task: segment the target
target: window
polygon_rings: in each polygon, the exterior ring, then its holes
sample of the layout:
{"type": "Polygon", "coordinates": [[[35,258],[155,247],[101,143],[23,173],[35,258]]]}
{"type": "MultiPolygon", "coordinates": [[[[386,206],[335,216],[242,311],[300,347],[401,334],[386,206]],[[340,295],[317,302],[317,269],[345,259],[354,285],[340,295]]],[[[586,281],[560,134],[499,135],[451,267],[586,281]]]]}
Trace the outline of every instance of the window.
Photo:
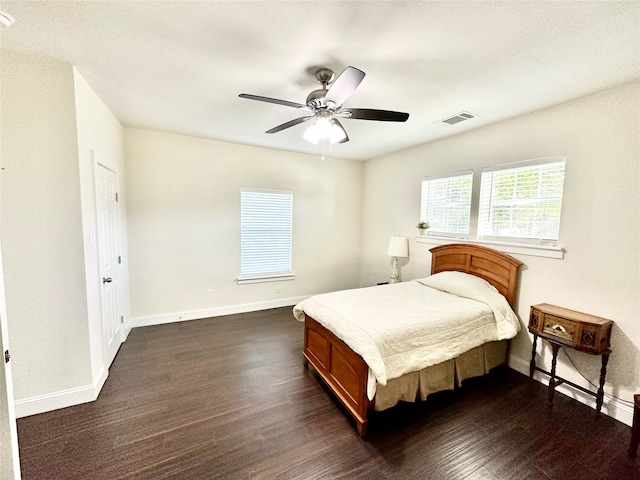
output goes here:
{"type": "Polygon", "coordinates": [[[557,245],[558,239],[564,179],[565,161],[564,157],[554,157],[485,168],[482,172],[479,211],[478,238],[544,245],[557,245]]]}
{"type": "Polygon", "coordinates": [[[435,235],[446,236],[467,237],[469,233],[473,171],[466,171],[455,174],[449,174],[445,176],[424,177],[422,181],[421,206],[420,219],[429,222],[430,226],[429,233],[435,235]]]}
{"type": "Polygon", "coordinates": [[[248,283],[258,281],[278,280],[284,277],[293,277],[291,261],[292,255],[292,230],[293,192],[287,191],[246,188],[241,188],[241,271],[237,283],[248,283]]]}

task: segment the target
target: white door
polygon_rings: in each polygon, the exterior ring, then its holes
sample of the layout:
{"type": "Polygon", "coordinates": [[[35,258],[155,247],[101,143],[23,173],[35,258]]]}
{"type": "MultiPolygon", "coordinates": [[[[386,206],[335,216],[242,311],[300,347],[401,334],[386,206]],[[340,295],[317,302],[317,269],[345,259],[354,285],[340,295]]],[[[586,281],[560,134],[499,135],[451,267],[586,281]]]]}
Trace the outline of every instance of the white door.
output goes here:
{"type": "Polygon", "coordinates": [[[96,189],[97,225],[101,303],[103,344],[105,353],[105,363],[107,368],[110,366],[122,342],[121,335],[122,326],[118,302],[120,287],[120,253],[119,230],[117,200],[117,176],[115,172],[97,163],[96,168],[96,189]]]}
{"type": "Polygon", "coordinates": [[[0,258],[0,356],[2,364],[0,370],[0,479],[21,479],[14,401],[8,333],[2,263],[0,258]]]}

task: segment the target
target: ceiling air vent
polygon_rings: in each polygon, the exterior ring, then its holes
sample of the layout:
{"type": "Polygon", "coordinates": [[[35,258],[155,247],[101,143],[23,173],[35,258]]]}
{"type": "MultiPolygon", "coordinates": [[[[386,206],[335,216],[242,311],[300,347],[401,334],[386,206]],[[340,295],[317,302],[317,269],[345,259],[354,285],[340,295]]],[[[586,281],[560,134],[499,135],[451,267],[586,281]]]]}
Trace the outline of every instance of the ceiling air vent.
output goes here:
{"type": "Polygon", "coordinates": [[[465,111],[459,113],[436,122],[436,124],[442,124],[453,125],[476,117],[478,115],[465,111]]]}

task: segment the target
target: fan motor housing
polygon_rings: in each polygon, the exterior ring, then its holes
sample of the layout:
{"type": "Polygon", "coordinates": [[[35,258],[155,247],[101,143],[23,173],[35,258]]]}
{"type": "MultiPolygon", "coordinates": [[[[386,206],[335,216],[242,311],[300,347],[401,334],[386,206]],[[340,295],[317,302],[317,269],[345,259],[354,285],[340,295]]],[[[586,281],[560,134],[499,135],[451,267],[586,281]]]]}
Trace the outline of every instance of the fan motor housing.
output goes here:
{"type": "Polygon", "coordinates": [[[325,106],[324,98],[328,90],[327,88],[328,84],[332,82],[334,78],[334,71],[328,68],[319,68],[315,74],[316,79],[322,84],[322,88],[313,91],[307,96],[306,103],[308,106],[317,108],[325,106]]]}
{"type": "Polygon", "coordinates": [[[328,89],[321,88],[323,89],[318,89],[313,91],[308,95],[306,100],[306,104],[310,106],[319,107],[324,105],[324,99],[328,89]]]}

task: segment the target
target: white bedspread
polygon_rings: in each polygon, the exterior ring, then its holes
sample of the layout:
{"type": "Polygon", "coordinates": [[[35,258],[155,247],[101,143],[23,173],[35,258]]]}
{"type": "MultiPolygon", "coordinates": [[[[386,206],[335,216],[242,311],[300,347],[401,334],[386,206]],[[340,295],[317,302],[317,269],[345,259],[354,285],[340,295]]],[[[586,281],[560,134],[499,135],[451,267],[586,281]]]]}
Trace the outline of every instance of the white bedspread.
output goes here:
{"type": "Polygon", "coordinates": [[[459,272],[443,272],[423,279],[388,285],[341,291],[310,297],[294,307],[294,316],[302,322],[306,313],[332,332],[363,358],[380,385],[386,385],[387,380],[451,359],[486,342],[513,338],[520,329],[520,322],[504,297],[487,282],[477,277],[459,272]]]}

